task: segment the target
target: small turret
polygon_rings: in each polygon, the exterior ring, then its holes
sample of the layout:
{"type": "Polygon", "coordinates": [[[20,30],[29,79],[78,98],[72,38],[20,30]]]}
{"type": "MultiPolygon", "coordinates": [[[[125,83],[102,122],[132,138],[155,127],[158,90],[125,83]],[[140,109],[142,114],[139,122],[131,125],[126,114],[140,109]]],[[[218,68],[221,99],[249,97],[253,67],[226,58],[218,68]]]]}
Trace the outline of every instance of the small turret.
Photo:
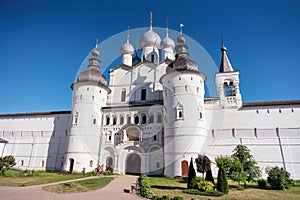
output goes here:
{"type": "Polygon", "coordinates": [[[134,54],[134,50],[133,46],[129,43],[130,32],[130,28],[128,25],[128,30],[127,39],[126,43],[121,47],[120,52],[122,56],[122,62],[123,64],[128,66],[132,66],[132,55],[134,54]]]}
{"type": "Polygon", "coordinates": [[[174,52],[175,44],[173,39],[169,37],[168,30],[168,20],[165,21],[167,21],[166,24],[167,24],[166,27],[166,37],[161,41],[161,45],[160,45],[162,49],[163,55],[163,59],[169,58],[168,59],[174,60],[174,52]]]}

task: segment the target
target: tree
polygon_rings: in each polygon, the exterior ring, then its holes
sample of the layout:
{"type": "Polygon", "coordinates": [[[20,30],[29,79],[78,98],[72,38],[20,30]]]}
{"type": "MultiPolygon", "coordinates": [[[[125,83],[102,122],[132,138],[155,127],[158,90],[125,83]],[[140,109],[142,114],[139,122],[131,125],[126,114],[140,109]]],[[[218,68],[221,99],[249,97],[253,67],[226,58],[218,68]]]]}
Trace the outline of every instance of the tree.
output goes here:
{"type": "Polygon", "coordinates": [[[202,173],[202,179],[204,182],[204,176],[206,172],[210,169],[211,169],[211,162],[209,158],[207,156],[198,154],[198,158],[195,159],[197,170],[200,173],[202,173]]]}
{"type": "Polygon", "coordinates": [[[220,168],[221,164],[222,165],[225,171],[227,178],[230,178],[231,171],[230,171],[232,166],[232,162],[231,157],[227,156],[219,156],[215,159],[217,166],[218,167],[220,168]]]}
{"type": "Polygon", "coordinates": [[[206,173],[205,180],[210,182],[214,184],[215,185],[214,179],[212,175],[212,171],[210,168],[206,173]]]}
{"type": "Polygon", "coordinates": [[[231,157],[232,160],[231,173],[236,173],[232,176],[236,178],[236,180],[244,181],[245,187],[246,185],[246,180],[249,182],[260,177],[261,177],[261,171],[257,165],[257,163],[251,154],[251,152],[246,146],[242,145],[237,145],[237,147],[232,151],[234,152],[232,156],[231,157]],[[241,168],[243,169],[241,171],[240,167],[241,168]]]}
{"type": "Polygon", "coordinates": [[[288,189],[290,186],[290,181],[291,183],[290,177],[290,173],[288,172],[284,169],[277,166],[273,168],[268,172],[268,179],[267,177],[268,182],[271,186],[271,188],[277,190],[281,190],[288,189]]]}
{"type": "Polygon", "coordinates": [[[197,184],[197,179],[196,174],[193,163],[193,158],[191,158],[189,166],[188,176],[188,180],[187,187],[189,189],[197,189],[198,185],[197,184]]]}
{"type": "Polygon", "coordinates": [[[0,157],[0,169],[2,173],[3,174],[4,174],[6,170],[7,170],[15,165],[16,165],[14,156],[10,155],[8,156],[0,157]]]}
{"type": "Polygon", "coordinates": [[[229,189],[228,184],[228,183],[226,175],[225,170],[222,164],[221,165],[217,167],[219,167],[218,173],[217,186],[217,191],[227,194],[228,194],[229,189]]]}

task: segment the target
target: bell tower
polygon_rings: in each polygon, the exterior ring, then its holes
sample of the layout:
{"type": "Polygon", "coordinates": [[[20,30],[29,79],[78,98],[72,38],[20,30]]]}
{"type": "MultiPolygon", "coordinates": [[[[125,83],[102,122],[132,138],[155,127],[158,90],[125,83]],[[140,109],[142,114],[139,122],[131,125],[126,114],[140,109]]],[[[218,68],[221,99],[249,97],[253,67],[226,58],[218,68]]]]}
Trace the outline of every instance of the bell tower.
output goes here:
{"type": "Polygon", "coordinates": [[[242,105],[242,98],[240,93],[239,84],[240,80],[239,79],[239,72],[238,70],[234,70],[232,66],[226,53],[227,49],[224,45],[224,41],[222,38],[222,45],[221,49],[222,55],[219,72],[215,74],[215,82],[217,87],[218,93],[220,100],[220,105],[224,108],[240,108],[242,105]]]}

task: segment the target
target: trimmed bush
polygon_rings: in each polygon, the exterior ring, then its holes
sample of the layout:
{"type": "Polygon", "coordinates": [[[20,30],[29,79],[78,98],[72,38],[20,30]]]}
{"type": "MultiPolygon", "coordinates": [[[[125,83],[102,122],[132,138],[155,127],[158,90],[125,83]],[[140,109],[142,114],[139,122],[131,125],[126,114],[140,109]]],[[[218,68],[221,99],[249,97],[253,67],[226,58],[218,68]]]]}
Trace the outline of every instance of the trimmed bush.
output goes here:
{"type": "Polygon", "coordinates": [[[291,181],[290,178],[290,173],[288,172],[284,169],[277,166],[273,168],[268,172],[268,178],[267,178],[269,185],[270,183],[271,188],[277,190],[281,190],[288,189],[290,186],[291,181]]]}
{"type": "Polygon", "coordinates": [[[258,182],[258,188],[262,189],[266,189],[267,187],[267,181],[263,179],[259,179],[261,180],[258,180],[257,184],[258,182]]]}
{"type": "Polygon", "coordinates": [[[227,194],[228,194],[229,190],[228,183],[225,171],[223,165],[221,165],[220,167],[219,165],[218,176],[217,185],[216,187],[217,191],[227,194]]]}
{"type": "Polygon", "coordinates": [[[151,189],[149,181],[147,175],[144,174],[139,177],[140,194],[143,197],[151,199],[154,195],[154,194],[151,189]]]}
{"type": "Polygon", "coordinates": [[[193,163],[193,158],[191,158],[189,166],[188,177],[187,189],[188,188],[192,188],[197,189],[198,185],[197,187],[197,179],[196,174],[193,163]]]}
{"type": "Polygon", "coordinates": [[[205,180],[208,181],[209,181],[215,185],[214,178],[213,178],[211,169],[207,171],[206,174],[205,180]]]}
{"type": "Polygon", "coordinates": [[[201,191],[207,191],[214,190],[214,184],[208,181],[202,181],[198,183],[198,189],[201,191]]]}

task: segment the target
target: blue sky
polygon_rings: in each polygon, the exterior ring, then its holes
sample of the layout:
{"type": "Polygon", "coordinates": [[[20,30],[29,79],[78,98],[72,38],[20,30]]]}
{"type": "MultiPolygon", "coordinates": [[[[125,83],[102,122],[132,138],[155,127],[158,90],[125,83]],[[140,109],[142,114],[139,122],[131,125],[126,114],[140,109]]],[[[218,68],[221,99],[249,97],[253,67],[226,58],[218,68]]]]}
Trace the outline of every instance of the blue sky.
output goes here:
{"type": "Polygon", "coordinates": [[[166,16],[169,20],[169,28],[177,30],[180,23],[185,24],[184,33],[200,43],[218,66],[220,62],[220,55],[221,36],[224,36],[230,59],[234,68],[240,71],[241,82],[240,87],[244,102],[281,100],[300,99],[299,81],[300,67],[300,2],[296,0],[253,0],[249,1],[235,0],[161,1],[155,0],[149,1],[116,1],[112,0],[103,2],[88,0],[83,1],[31,0],[1,0],[0,5],[0,67],[1,71],[0,88],[1,93],[0,108],[0,113],[11,113],[66,110],[70,110],[72,105],[72,92],[70,86],[74,80],[82,62],[93,47],[95,38],[99,37],[101,42],[114,35],[126,30],[129,23],[132,28],[148,27],[149,21],[149,10],[153,11],[153,25],[159,27],[164,27],[166,16]]]}

